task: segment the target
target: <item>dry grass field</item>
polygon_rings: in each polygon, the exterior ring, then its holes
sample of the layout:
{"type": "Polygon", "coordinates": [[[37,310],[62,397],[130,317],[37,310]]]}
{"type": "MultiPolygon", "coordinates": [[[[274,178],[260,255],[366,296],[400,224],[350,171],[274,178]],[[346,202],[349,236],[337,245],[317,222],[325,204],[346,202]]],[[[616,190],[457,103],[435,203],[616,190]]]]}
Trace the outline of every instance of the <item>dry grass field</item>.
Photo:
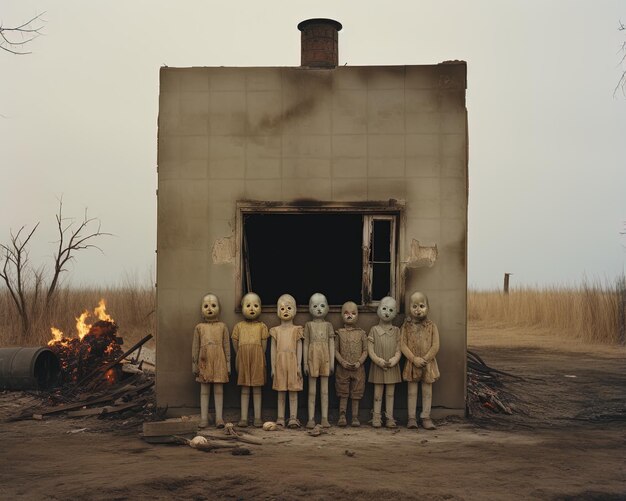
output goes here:
{"type": "Polygon", "coordinates": [[[612,344],[624,344],[626,325],[626,285],[623,278],[612,283],[584,282],[576,288],[554,287],[513,289],[507,296],[499,291],[470,291],[468,298],[468,319],[470,327],[526,328],[536,332],[547,331],[558,336],[589,343],[612,344]]]}
{"type": "MultiPolygon", "coordinates": [[[[626,286],[623,279],[613,283],[584,283],[575,288],[556,287],[538,288],[515,288],[507,296],[499,291],[470,291],[468,297],[468,316],[469,328],[491,329],[506,337],[506,328],[524,328],[538,338],[567,338],[581,342],[610,345],[625,343],[626,312],[626,286]]],[[[108,312],[120,327],[120,334],[129,341],[136,341],[146,334],[155,332],[155,290],[148,285],[129,284],[120,287],[101,289],[61,289],[48,315],[34,316],[32,334],[25,338],[20,331],[20,321],[7,290],[0,289],[0,346],[27,346],[44,344],[51,338],[50,327],[60,328],[67,337],[76,337],[75,327],[76,317],[86,310],[91,312],[101,299],[105,299],[108,312]]]]}
{"type": "Polygon", "coordinates": [[[154,288],[132,284],[127,286],[99,289],[75,289],[67,288],[61,289],[48,313],[36,315],[32,318],[33,324],[31,335],[25,337],[20,331],[20,320],[7,290],[0,290],[0,346],[33,346],[46,344],[51,338],[51,326],[62,330],[66,337],[77,337],[76,328],[76,319],[85,311],[90,312],[90,317],[86,318],[86,323],[92,323],[96,320],[92,312],[101,299],[105,300],[107,313],[111,315],[120,328],[119,333],[127,343],[137,341],[147,334],[155,332],[156,300],[154,288]]]}

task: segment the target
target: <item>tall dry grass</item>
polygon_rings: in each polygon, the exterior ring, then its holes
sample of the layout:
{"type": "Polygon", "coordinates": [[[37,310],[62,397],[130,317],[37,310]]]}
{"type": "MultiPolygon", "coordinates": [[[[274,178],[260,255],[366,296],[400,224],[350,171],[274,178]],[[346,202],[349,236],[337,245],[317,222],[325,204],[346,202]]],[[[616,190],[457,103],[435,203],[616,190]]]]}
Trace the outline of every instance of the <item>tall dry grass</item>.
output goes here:
{"type": "Polygon", "coordinates": [[[499,291],[470,291],[468,297],[468,318],[470,322],[505,326],[549,328],[560,334],[587,342],[610,344],[624,344],[626,332],[626,283],[623,277],[612,283],[595,281],[591,283],[587,281],[576,287],[515,288],[507,295],[499,291]]]}
{"type": "MultiPolygon", "coordinates": [[[[92,312],[101,299],[105,299],[107,312],[119,326],[118,335],[124,338],[127,343],[137,341],[149,333],[155,333],[156,303],[155,291],[152,287],[130,283],[119,287],[105,288],[86,288],[78,289],[66,288],[60,289],[48,312],[37,314],[32,320],[32,333],[26,337],[21,332],[20,320],[7,289],[0,289],[0,346],[37,346],[46,344],[51,337],[50,327],[54,326],[62,330],[67,337],[76,337],[76,318],[85,310],[92,312]]],[[[92,316],[87,322],[92,323],[97,320],[92,316]]],[[[35,309],[41,311],[43,307],[35,309]]]]}
{"type": "MultiPolygon", "coordinates": [[[[614,283],[584,282],[578,287],[514,288],[506,295],[499,291],[470,291],[468,295],[468,318],[471,323],[495,326],[536,327],[549,328],[560,334],[587,342],[610,344],[626,344],[626,280],[622,278],[614,283]]],[[[32,319],[33,327],[31,335],[26,338],[20,332],[20,321],[6,289],[0,289],[0,346],[33,346],[45,344],[51,338],[50,327],[60,328],[69,337],[75,337],[75,319],[85,310],[92,311],[102,297],[106,300],[108,312],[120,326],[119,335],[131,343],[140,339],[148,333],[155,333],[156,312],[156,293],[151,286],[131,281],[122,286],[102,289],[90,288],[75,289],[69,288],[61,289],[47,315],[40,315],[32,319]]]]}

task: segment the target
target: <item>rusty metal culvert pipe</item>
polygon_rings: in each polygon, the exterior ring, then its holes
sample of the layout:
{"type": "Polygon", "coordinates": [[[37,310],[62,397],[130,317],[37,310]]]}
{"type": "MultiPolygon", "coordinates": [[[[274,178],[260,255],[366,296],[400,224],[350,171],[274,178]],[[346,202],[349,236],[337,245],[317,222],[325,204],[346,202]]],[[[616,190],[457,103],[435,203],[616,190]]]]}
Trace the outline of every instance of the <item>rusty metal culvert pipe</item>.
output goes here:
{"type": "Polygon", "coordinates": [[[37,390],[50,388],[57,384],[60,372],[60,365],[57,356],[49,349],[45,347],[13,347],[11,348],[0,348],[0,390],[37,390]]]}

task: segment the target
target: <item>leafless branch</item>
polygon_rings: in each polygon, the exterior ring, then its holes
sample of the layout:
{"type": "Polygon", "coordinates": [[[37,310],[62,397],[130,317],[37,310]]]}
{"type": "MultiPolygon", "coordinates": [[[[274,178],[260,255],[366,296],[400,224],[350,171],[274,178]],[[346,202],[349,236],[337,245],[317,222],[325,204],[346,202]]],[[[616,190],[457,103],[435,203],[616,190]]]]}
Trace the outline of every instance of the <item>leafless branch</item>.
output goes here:
{"type": "Polygon", "coordinates": [[[23,333],[28,333],[30,329],[30,311],[26,294],[26,287],[29,259],[28,250],[27,245],[40,224],[38,222],[23,240],[21,235],[25,228],[23,225],[16,233],[10,232],[10,239],[8,244],[0,244],[2,255],[3,264],[0,276],[5,283],[21,319],[23,333]]]}
{"type": "Polygon", "coordinates": [[[10,296],[22,323],[22,335],[29,336],[32,322],[39,315],[47,315],[59,283],[61,274],[65,271],[67,263],[73,259],[78,251],[91,248],[101,249],[92,242],[94,238],[111,234],[101,231],[100,221],[96,218],[89,218],[86,209],[82,220],[78,224],[71,218],[64,217],[62,199],[60,199],[56,218],[59,238],[58,245],[54,258],[54,266],[51,279],[46,290],[46,266],[34,268],[29,260],[28,246],[40,223],[36,225],[28,232],[24,225],[16,232],[11,231],[8,243],[0,243],[0,277],[8,289],[10,296]],[[45,290],[45,300],[43,295],[45,290]]]}
{"type": "MultiPolygon", "coordinates": [[[[626,70],[624,70],[621,75],[613,93],[614,97],[620,88],[622,90],[622,94],[626,94],[626,70]]],[[[623,42],[618,52],[623,52],[622,58],[620,59],[619,66],[623,65],[626,59],[626,42],[623,42]]],[[[626,31],[626,25],[620,21],[619,22],[618,31],[626,31]]]]}
{"type": "Polygon", "coordinates": [[[41,17],[46,13],[44,11],[18,26],[12,27],[7,27],[0,24],[0,49],[15,55],[24,55],[32,53],[23,49],[24,46],[42,34],[42,30],[46,21],[41,17]]]}
{"type": "Polygon", "coordinates": [[[68,262],[74,259],[76,251],[93,248],[103,251],[97,246],[90,243],[94,238],[102,236],[109,236],[112,234],[101,231],[101,222],[96,218],[89,218],[86,208],[83,219],[76,227],[75,222],[72,218],[65,218],[62,213],[63,205],[62,199],[60,199],[58,211],[56,215],[57,227],[59,237],[57,250],[54,256],[54,262],[53,275],[46,296],[46,305],[50,303],[58,285],[60,276],[62,272],[67,271],[66,266],[68,262]],[[87,232],[95,224],[97,224],[95,231],[87,232]]]}

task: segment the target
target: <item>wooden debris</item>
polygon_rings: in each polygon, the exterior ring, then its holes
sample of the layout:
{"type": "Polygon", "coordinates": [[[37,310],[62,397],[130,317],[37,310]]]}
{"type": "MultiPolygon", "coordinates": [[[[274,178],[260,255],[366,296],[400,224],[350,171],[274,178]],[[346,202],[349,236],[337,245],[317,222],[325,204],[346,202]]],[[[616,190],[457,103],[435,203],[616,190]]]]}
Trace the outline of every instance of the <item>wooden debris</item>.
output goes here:
{"type": "Polygon", "coordinates": [[[66,434],[74,434],[81,433],[89,429],[87,428],[79,428],[81,429],[76,429],[67,431],[66,434]]]}
{"type": "Polygon", "coordinates": [[[509,392],[504,389],[504,385],[501,376],[519,380],[523,380],[523,378],[488,366],[477,353],[467,350],[467,404],[469,415],[478,414],[485,410],[496,413],[501,413],[509,415],[513,414],[513,407],[511,401],[515,398],[509,392]]]}
{"type": "Polygon", "coordinates": [[[146,402],[146,399],[141,399],[121,405],[117,405],[84,409],[76,411],[72,411],[68,412],[68,417],[80,417],[94,415],[99,415],[110,414],[123,411],[134,407],[141,406],[146,402]]]}
{"type": "MultiPolygon", "coordinates": [[[[30,410],[8,418],[7,421],[15,421],[27,419],[42,419],[34,416],[47,416],[61,413],[67,411],[72,411],[98,404],[115,401],[116,399],[126,395],[134,396],[146,390],[154,385],[154,381],[150,380],[137,386],[131,384],[127,384],[101,396],[48,408],[38,409],[40,411],[34,413],[30,410]]],[[[135,404],[129,407],[137,405],[135,404]]]]}
{"type": "Polygon", "coordinates": [[[233,423],[227,423],[222,434],[207,430],[200,430],[197,434],[212,440],[227,440],[238,441],[254,445],[263,445],[263,440],[250,434],[235,430],[233,423]]]}
{"type": "Polygon", "coordinates": [[[247,455],[252,454],[250,450],[230,441],[215,439],[207,440],[205,436],[201,436],[206,440],[201,441],[196,436],[194,439],[190,440],[180,436],[174,436],[181,443],[188,445],[193,448],[205,452],[218,452],[221,450],[231,450],[233,455],[247,455]]]}
{"type": "Polygon", "coordinates": [[[81,379],[75,386],[80,386],[91,380],[93,378],[103,376],[110,369],[121,362],[125,358],[136,350],[152,338],[152,334],[148,334],[128,350],[111,362],[101,367],[99,367],[94,370],[81,379]]]}
{"type": "Polygon", "coordinates": [[[150,437],[170,435],[177,435],[191,433],[195,433],[198,428],[199,422],[200,420],[198,416],[193,418],[184,420],[180,418],[171,418],[164,421],[146,422],[143,425],[143,437],[150,437]]]}
{"type": "Polygon", "coordinates": [[[146,442],[152,444],[181,444],[181,438],[188,439],[187,437],[192,437],[193,434],[184,434],[178,437],[173,435],[157,436],[142,436],[141,438],[146,442]]]}

